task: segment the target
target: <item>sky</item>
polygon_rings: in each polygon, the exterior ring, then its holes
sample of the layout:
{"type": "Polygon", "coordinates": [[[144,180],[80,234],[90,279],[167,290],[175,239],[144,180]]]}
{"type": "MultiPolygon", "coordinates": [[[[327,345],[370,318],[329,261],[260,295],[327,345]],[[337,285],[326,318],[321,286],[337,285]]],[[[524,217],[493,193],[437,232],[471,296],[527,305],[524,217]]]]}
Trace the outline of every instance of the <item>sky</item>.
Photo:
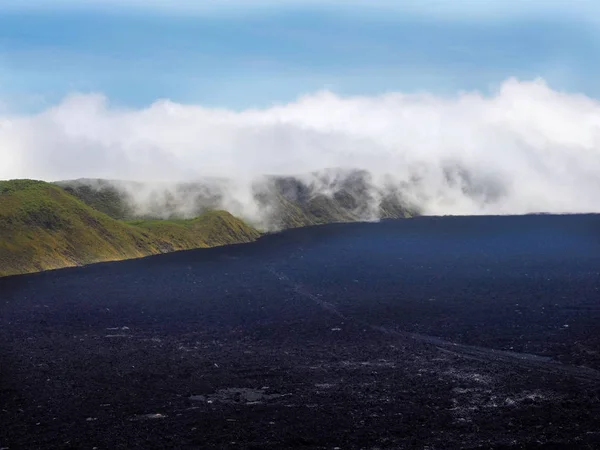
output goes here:
{"type": "Polygon", "coordinates": [[[77,0],[5,0],[0,2],[0,179],[33,178],[48,180],[99,178],[171,182],[216,176],[248,181],[265,174],[297,174],[334,168],[359,169],[370,172],[377,188],[410,189],[405,193],[430,214],[557,212],[600,212],[600,57],[600,2],[593,0],[369,0],[204,0],[77,0]]]}
{"type": "Polygon", "coordinates": [[[593,19],[600,9],[593,0],[517,0],[331,1],[227,1],[90,0],[68,1],[5,0],[0,3],[0,96],[6,111],[37,111],[73,92],[101,92],[116,104],[137,107],[148,105],[158,99],[236,109],[267,106],[292,101],[301,95],[326,88],[342,95],[368,95],[394,91],[411,92],[423,91],[445,95],[467,90],[492,91],[510,76],[525,79],[543,78],[555,89],[581,92],[596,97],[600,96],[600,83],[595,82],[600,69],[600,28],[593,19]]]}

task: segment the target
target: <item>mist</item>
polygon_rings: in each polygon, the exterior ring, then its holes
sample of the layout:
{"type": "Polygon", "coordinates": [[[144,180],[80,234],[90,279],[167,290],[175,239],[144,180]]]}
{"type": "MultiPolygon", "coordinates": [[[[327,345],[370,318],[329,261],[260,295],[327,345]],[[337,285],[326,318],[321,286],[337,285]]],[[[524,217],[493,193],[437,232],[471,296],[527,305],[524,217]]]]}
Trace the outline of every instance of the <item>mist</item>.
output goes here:
{"type": "Polygon", "coordinates": [[[159,192],[174,197],[182,211],[189,210],[190,201],[178,187],[181,183],[201,181],[214,194],[216,205],[260,222],[266,206],[256,203],[256,192],[267,191],[271,177],[294,176],[308,186],[311,194],[333,195],[357,170],[362,172],[370,204],[365,206],[364,219],[377,219],[374,205],[387,193],[394,192],[422,214],[499,214],[600,212],[600,102],[582,95],[555,91],[542,80],[526,81],[508,79],[491,96],[471,91],[444,98],[426,93],[410,94],[394,92],[376,96],[342,96],[326,91],[306,95],[289,104],[238,111],[180,104],[162,99],[144,109],[126,109],[114,106],[101,94],[75,94],[37,115],[0,115],[0,179],[32,178],[50,181],[85,178],[133,181],[142,183],[116,183],[142,211],[159,192]]]}

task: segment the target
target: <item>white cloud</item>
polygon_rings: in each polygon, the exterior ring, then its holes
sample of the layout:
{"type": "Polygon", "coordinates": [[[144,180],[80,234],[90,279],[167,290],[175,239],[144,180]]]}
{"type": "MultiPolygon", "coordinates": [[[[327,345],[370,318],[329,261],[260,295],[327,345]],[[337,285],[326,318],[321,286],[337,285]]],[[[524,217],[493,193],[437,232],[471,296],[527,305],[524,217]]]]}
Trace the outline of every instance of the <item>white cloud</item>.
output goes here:
{"type": "Polygon", "coordinates": [[[326,91],[305,96],[292,103],[259,110],[234,111],[160,101],[145,109],[131,110],[112,107],[102,95],[72,95],[54,107],[34,116],[0,116],[0,178],[37,178],[53,180],[87,177],[141,180],[192,180],[207,176],[222,176],[247,181],[264,174],[300,174],[332,167],[366,169],[373,175],[376,183],[392,182],[398,186],[410,185],[408,195],[428,212],[436,214],[523,213],[539,211],[558,212],[600,212],[600,102],[583,96],[554,91],[542,81],[524,82],[512,79],[505,82],[496,94],[488,97],[475,93],[464,93],[451,98],[422,94],[391,93],[373,97],[342,97],[326,91]],[[497,194],[483,200],[451,175],[452,169],[466,173],[473,183],[468,188],[497,194]]]}

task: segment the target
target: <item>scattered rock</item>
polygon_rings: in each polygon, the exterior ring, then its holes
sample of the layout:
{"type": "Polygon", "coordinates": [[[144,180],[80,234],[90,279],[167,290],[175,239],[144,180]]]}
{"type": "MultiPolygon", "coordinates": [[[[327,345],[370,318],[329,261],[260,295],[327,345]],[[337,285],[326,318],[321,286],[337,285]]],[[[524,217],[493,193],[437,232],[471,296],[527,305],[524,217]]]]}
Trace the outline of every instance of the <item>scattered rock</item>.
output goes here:
{"type": "Polygon", "coordinates": [[[163,419],[167,416],[159,413],[149,413],[151,414],[138,415],[134,416],[131,420],[135,421],[144,420],[150,420],[163,419]]]}
{"type": "Polygon", "coordinates": [[[261,389],[243,388],[225,388],[227,389],[222,389],[213,394],[207,395],[191,395],[188,400],[195,401],[205,401],[209,403],[217,402],[231,404],[245,404],[247,405],[258,404],[285,396],[281,394],[268,394],[265,392],[265,388],[261,389]]]}

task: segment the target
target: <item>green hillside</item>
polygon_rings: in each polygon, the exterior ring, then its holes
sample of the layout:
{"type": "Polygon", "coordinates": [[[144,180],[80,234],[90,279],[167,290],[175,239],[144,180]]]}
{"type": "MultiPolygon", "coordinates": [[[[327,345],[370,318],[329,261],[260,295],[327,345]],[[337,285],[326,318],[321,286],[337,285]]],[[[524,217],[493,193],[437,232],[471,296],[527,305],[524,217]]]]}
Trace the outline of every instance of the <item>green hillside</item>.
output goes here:
{"type": "MultiPolygon", "coordinates": [[[[327,195],[307,182],[295,177],[268,177],[252,189],[253,198],[264,212],[262,220],[254,225],[263,227],[265,231],[269,231],[336,222],[349,222],[382,218],[407,218],[418,214],[416,210],[405,203],[399,193],[392,190],[381,192],[370,187],[368,174],[358,171],[337,177],[333,182],[324,176],[323,184],[333,184],[327,195]]],[[[224,208],[222,201],[227,188],[225,184],[220,185],[207,182],[181,183],[163,190],[157,189],[145,199],[145,209],[141,212],[129,192],[144,191],[144,185],[140,183],[94,179],[61,181],[57,184],[88,205],[116,219],[180,219],[201,214],[208,210],[224,208]]],[[[167,225],[161,222],[162,227],[170,228],[172,224],[167,225]]],[[[242,218],[251,221],[250,217],[242,218]]]]}
{"type": "Polygon", "coordinates": [[[131,218],[134,216],[133,210],[124,194],[111,185],[107,180],[93,180],[94,185],[90,179],[87,183],[77,180],[68,182],[55,184],[62,188],[96,210],[106,214],[113,218],[121,220],[131,218]]]}
{"type": "MultiPolygon", "coordinates": [[[[120,260],[177,250],[253,241],[260,233],[225,211],[210,211],[195,219],[175,221],[150,221],[122,222],[94,209],[58,186],[44,182],[28,180],[0,181],[0,276],[80,265],[103,261],[120,260]]],[[[106,204],[110,206],[114,203],[109,199],[106,204]]]]}

